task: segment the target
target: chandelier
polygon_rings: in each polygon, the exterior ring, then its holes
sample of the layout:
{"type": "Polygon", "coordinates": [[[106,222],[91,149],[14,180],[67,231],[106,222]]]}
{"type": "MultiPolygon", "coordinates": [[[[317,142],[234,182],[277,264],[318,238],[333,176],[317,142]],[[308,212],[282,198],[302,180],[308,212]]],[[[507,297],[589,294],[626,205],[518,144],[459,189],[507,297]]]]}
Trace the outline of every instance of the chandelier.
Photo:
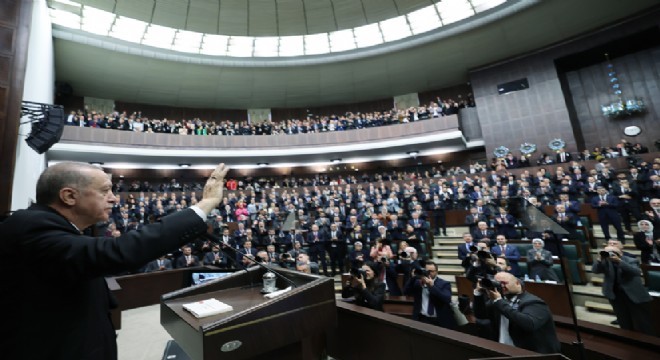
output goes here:
{"type": "Polygon", "coordinates": [[[645,112],[646,108],[643,99],[638,97],[624,97],[618,77],[613,65],[610,60],[609,56],[606,52],[605,56],[607,60],[608,82],[613,94],[616,98],[616,100],[608,104],[601,105],[602,114],[607,117],[614,118],[622,118],[645,112]]]}

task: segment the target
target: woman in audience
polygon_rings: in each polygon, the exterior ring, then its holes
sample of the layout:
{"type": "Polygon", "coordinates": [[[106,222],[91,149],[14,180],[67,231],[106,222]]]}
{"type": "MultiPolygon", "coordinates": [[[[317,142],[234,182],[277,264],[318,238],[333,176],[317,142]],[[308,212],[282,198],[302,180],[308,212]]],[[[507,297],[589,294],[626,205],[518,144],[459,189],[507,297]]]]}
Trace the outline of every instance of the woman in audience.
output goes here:
{"type": "Polygon", "coordinates": [[[641,251],[641,262],[644,264],[648,264],[651,262],[660,263],[660,229],[656,230],[650,220],[642,220],[638,222],[639,232],[634,234],[634,241],[636,248],[641,251]]]}
{"type": "Polygon", "coordinates": [[[383,307],[385,292],[385,284],[378,279],[379,269],[378,264],[371,262],[367,262],[359,269],[352,270],[350,279],[345,282],[342,291],[342,298],[355,297],[355,304],[376,310],[383,311],[383,307]]]}

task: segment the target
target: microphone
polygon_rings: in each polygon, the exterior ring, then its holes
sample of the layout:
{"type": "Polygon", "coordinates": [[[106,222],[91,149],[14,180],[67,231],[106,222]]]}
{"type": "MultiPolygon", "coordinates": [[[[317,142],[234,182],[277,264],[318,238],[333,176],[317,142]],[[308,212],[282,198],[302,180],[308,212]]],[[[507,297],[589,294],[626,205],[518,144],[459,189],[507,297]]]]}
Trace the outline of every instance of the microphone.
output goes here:
{"type": "Polygon", "coordinates": [[[208,233],[204,233],[204,237],[212,241],[212,242],[219,243],[222,247],[226,249],[231,249],[235,256],[240,254],[243,258],[247,258],[251,262],[264,269],[268,272],[272,273],[279,278],[283,280],[288,284],[292,286],[292,288],[296,288],[298,286],[294,282],[283,275],[271,267],[265,265],[249,256],[245,256],[245,254],[241,253],[237,250],[232,247],[227,245],[222,242],[220,238],[208,233]]]}

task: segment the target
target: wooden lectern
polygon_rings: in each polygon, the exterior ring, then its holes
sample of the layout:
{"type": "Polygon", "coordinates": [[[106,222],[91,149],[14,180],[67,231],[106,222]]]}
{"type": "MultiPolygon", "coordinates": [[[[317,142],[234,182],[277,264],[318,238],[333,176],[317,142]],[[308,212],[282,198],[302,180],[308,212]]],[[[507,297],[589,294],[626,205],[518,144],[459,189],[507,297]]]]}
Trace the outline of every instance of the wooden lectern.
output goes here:
{"type": "MultiPolygon", "coordinates": [[[[161,299],[161,324],[190,357],[195,360],[264,358],[271,359],[318,359],[325,350],[326,334],[337,326],[337,314],[333,279],[277,268],[278,272],[298,286],[270,300],[262,294],[262,277],[267,269],[255,267],[244,271],[238,271],[224,278],[163,295],[161,299]],[[211,298],[215,298],[233,307],[233,311],[198,319],[183,308],[183,304],[211,298]]],[[[290,285],[285,280],[277,278],[277,289],[284,289],[290,285]]]]}

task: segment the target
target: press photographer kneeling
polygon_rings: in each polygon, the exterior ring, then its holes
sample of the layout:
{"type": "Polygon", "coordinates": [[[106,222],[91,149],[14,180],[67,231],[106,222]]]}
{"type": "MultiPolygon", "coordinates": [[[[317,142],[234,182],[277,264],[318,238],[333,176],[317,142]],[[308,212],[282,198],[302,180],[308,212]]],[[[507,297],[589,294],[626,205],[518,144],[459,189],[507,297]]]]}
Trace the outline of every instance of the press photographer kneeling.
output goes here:
{"type": "Polygon", "coordinates": [[[544,301],[536,296],[524,291],[522,282],[512,274],[505,272],[499,272],[493,276],[482,277],[477,281],[474,293],[474,312],[477,319],[482,320],[488,320],[483,324],[488,324],[490,328],[491,340],[541,353],[559,353],[561,349],[557,336],[551,311],[544,301]]]}
{"type": "Polygon", "coordinates": [[[351,278],[345,282],[342,291],[342,298],[355,297],[355,304],[376,310],[383,311],[383,307],[385,292],[385,284],[378,280],[379,265],[372,262],[366,262],[359,268],[351,268],[351,278]]]}

